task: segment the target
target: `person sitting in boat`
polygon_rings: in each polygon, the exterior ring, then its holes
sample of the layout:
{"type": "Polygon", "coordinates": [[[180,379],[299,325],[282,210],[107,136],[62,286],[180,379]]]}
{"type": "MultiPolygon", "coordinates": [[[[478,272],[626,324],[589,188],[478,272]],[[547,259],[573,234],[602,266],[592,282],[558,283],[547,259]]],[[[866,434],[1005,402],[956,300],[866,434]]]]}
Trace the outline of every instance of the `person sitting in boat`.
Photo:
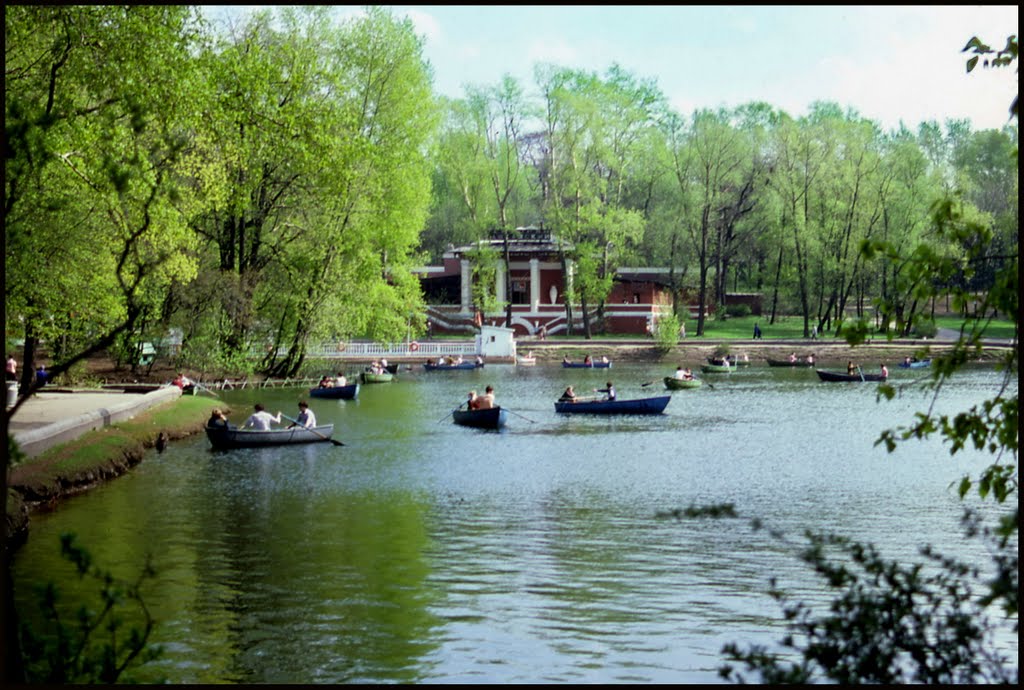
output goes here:
{"type": "Polygon", "coordinates": [[[334,387],[334,382],[329,375],[325,374],[320,381],[318,385],[319,388],[327,388],[334,387]]]}
{"type": "Polygon", "coordinates": [[[684,371],[684,377],[683,375],[684,380],[694,380],[694,377],[691,369],[687,367],[684,371]]]}
{"type": "Polygon", "coordinates": [[[387,359],[382,357],[379,363],[379,365],[382,371],[386,371],[388,366],[388,364],[387,359]]]}
{"type": "Polygon", "coordinates": [[[207,423],[207,427],[212,428],[230,428],[228,420],[223,411],[218,408],[214,408],[211,413],[211,416],[207,423]]]}
{"type": "Polygon", "coordinates": [[[881,370],[881,374],[883,378],[887,378],[889,373],[887,368],[885,364],[883,362],[880,366],[881,370]]]}
{"type": "Polygon", "coordinates": [[[343,387],[347,385],[347,378],[343,372],[337,372],[337,375],[333,383],[334,386],[339,387],[343,387]]]}
{"type": "Polygon", "coordinates": [[[563,363],[565,364],[569,364],[572,362],[568,359],[567,355],[564,355],[563,358],[563,363]]]}
{"type": "Polygon", "coordinates": [[[484,362],[484,361],[480,355],[477,355],[475,361],[477,366],[483,366],[484,362]]]}
{"type": "Polygon", "coordinates": [[[605,389],[596,389],[595,392],[604,393],[605,395],[605,400],[610,401],[614,401],[616,398],[616,393],[612,382],[608,381],[605,389]]]}
{"type": "Polygon", "coordinates": [[[312,410],[310,410],[306,401],[303,400],[298,403],[299,413],[295,420],[288,428],[299,426],[306,428],[314,428],[316,425],[316,420],[315,415],[312,410]]]}
{"type": "Polygon", "coordinates": [[[477,399],[479,402],[478,409],[491,409],[495,407],[495,399],[493,386],[489,385],[485,387],[485,394],[477,399]]]}
{"type": "Polygon", "coordinates": [[[851,360],[848,360],[847,372],[849,375],[853,375],[857,373],[857,368],[851,360]]]}
{"type": "Polygon", "coordinates": [[[792,363],[796,363],[798,359],[796,354],[795,353],[791,353],[789,357],[789,361],[792,363]]]}
{"type": "Polygon", "coordinates": [[[269,431],[271,428],[271,423],[281,424],[281,412],[279,411],[276,416],[272,415],[266,411],[262,404],[256,403],[254,406],[254,412],[246,421],[242,428],[250,428],[262,431],[269,431]]]}
{"type": "Polygon", "coordinates": [[[586,354],[583,361],[584,365],[590,365],[592,364],[592,360],[591,356],[588,354],[586,354]]]}
{"type": "Polygon", "coordinates": [[[607,364],[609,363],[608,357],[603,355],[601,359],[602,363],[607,364]]]}
{"type": "Polygon", "coordinates": [[[460,353],[454,361],[453,359],[453,364],[454,364],[458,365],[463,363],[463,358],[461,354],[460,353]]]}
{"type": "Polygon", "coordinates": [[[574,390],[570,384],[565,390],[561,396],[558,401],[561,402],[575,402],[577,397],[574,390]]]}
{"type": "Polygon", "coordinates": [[[679,365],[675,371],[674,378],[681,380],[686,380],[686,374],[685,376],[686,371],[682,365],[679,365]]]}
{"type": "Polygon", "coordinates": [[[808,354],[806,358],[806,362],[809,364],[813,365],[814,363],[814,355],[812,354],[808,354]]]}
{"type": "Polygon", "coordinates": [[[904,360],[904,364],[905,366],[909,366],[912,362],[912,360],[910,356],[906,356],[904,360]]]}
{"type": "Polygon", "coordinates": [[[467,405],[467,409],[472,410],[479,409],[480,399],[477,394],[476,390],[471,390],[468,394],[467,405]]]}

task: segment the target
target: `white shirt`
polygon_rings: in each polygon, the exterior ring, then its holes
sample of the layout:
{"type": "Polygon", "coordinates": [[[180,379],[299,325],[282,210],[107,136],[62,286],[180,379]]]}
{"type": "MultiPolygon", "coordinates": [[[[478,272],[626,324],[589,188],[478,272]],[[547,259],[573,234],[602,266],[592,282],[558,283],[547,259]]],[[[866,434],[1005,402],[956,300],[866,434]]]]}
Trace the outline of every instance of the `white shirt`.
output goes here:
{"type": "Polygon", "coordinates": [[[316,426],[316,419],[312,410],[307,408],[304,412],[302,412],[297,416],[296,421],[302,426],[306,428],[312,428],[316,426]]]}
{"type": "Polygon", "coordinates": [[[244,424],[244,428],[253,428],[257,430],[270,430],[272,421],[280,424],[280,416],[276,417],[265,411],[260,411],[252,414],[244,424]]]}

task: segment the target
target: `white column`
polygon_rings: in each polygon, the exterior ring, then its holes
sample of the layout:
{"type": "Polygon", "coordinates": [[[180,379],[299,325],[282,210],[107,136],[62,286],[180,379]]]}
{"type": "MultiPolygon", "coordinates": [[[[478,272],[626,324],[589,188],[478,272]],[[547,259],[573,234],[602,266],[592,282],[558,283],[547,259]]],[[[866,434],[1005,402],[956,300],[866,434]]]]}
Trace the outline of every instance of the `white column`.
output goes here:
{"type": "Polygon", "coordinates": [[[531,311],[538,311],[541,297],[540,292],[540,281],[539,260],[536,258],[530,258],[530,297],[531,311]]]}
{"type": "Polygon", "coordinates": [[[497,267],[495,281],[496,281],[495,290],[496,299],[500,302],[504,302],[507,300],[506,289],[506,267],[503,261],[499,261],[497,267]]]}
{"type": "Polygon", "coordinates": [[[462,313],[469,313],[472,308],[472,274],[469,260],[463,258],[460,263],[461,271],[461,284],[460,305],[462,313]]]}

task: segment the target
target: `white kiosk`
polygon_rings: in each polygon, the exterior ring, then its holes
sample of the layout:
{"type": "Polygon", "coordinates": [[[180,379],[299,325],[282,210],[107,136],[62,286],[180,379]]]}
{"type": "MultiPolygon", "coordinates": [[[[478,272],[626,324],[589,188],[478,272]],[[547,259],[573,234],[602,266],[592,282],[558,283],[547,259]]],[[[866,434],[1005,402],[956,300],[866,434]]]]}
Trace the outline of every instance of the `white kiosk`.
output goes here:
{"type": "Polygon", "coordinates": [[[494,358],[507,359],[514,363],[516,356],[516,343],[514,337],[514,330],[509,328],[484,325],[476,336],[476,351],[483,358],[494,358]]]}

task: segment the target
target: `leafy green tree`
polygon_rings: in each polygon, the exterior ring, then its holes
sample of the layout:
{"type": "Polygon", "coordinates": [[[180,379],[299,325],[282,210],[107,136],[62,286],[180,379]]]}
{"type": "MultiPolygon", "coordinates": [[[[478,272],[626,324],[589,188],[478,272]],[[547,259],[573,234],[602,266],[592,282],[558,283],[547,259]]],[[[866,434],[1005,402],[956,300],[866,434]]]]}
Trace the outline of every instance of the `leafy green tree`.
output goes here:
{"type": "Polygon", "coordinates": [[[225,325],[220,346],[228,356],[247,354],[252,345],[268,346],[261,368],[273,375],[292,375],[302,364],[307,343],[314,337],[336,339],[365,334],[381,342],[403,337],[411,325],[422,328],[421,296],[411,271],[429,201],[430,172],[424,153],[437,121],[421,44],[409,20],[398,20],[379,7],[338,27],[326,8],[286,9],[280,12],[278,24],[270,12],[256,13],[237,35],[225,37],[219,47],[205,56],[222,99],[207,128],[203,192],[211,201],[211,211],[195,218],[194,226],[213,252],[206,266],[222,273],[225,287],[219,313],[225,325]]]}
{"type": "MultiPolygon", "coordinates": [[[[5,331],[24,335],[23,380],[18,403],[3,414],[3,433],[9,439],[9,419],[34,390],[30,377],[39,343],[45,341],[54,360],[50,375],[58,377],[77,363],[135,333],[140,323],[158,311],[173,278],[195,275],[187,219],[199,203],[188,192],[190,179],[185,162],[204,102],[191,56],[199,44],[199,24],[195,10],[187,7],[43,6],[19,5],[5,9],[5,331]]],[[[5,673],[16,682],[21,679],[21,656],[16,644],[9,568],[10,548],[5,520],[2,573],[5,673]]],[[[8,458],[5,454],[1,489],[6,513],[8,458]]]]}
{"type": "MultiPolygon", "coordinates": [[[[1019,548],[1017,544],[1019,508],[999,514],[995,527],[987,527],[975,511],[965,511],[965,537],[985,539],[992,555],[992,572],[983,575],[981,568],[944,557],[927,547],[922,550],[929,567],[883,561],[874,549],[835,536],[809,535],[803,558],[837,594],[823,617],[815,614],[809,606],[774,593],[783,604],[789,634],[781,641],[786,656],[758,644],[744,649],[733,643],[723,649],[729,661],[742,663],[763,682],[917,683],[1019,683],[1017,662],[998,651],[993,636],[998,627],[1009,627],[1015,635],[1019,629],[1019,548]]],[[[951,455],[969,446],[988,452],[994,460],[978,477],[965,476],[958,487],[962,497],[976,487],[979,495],[1005,505],[1018,491],[1019,410],[1017,388],[1017,347],[1011,347],[999,362],[1005,378],[994,396],[979,405],[953,415],[936,414],[933,407],[916,415],[916,423],[906,428],[884,431],[877,442],[892,450],[898,443],[938,434],[949,443],[951,455]]],[[[863,242],[862,253],[869,259],[903,263],[902,268],[917,285],[930,285],[920,277],[934,276],[933,289],[957,273],[978,271],[991,261],[985,250],[994,233],[991,219],[968,212],[956,196],[947,196],[934,205],[931,221],[941,242],[918,244],[908,262],[901,258],[903,251],[893,243],[875,239],[863,242]]],[[[993,312],[1011,314],[1017,327],[1019,315],[1018,259],[1015,252],[993,270],[993,283],[951,353],[933,358],[932,386],[936,397],[943,386],[981,347],[981,338],[993,312]]],[[[729,663],[720,670],[724,678],[742,682],[747,679],[729,663]]],[[[851,344],[859,343],[869,326],[861,324],[846,334],[851,344]]],[[[961,287],[953,297],[958,303],[973,298],[969,290],[961,287]]],[[[893,386],[880,388],[880,396],[893,397],[893,386]]],[[[983,45],[973,38],[966,49],[983,45]]]]}

